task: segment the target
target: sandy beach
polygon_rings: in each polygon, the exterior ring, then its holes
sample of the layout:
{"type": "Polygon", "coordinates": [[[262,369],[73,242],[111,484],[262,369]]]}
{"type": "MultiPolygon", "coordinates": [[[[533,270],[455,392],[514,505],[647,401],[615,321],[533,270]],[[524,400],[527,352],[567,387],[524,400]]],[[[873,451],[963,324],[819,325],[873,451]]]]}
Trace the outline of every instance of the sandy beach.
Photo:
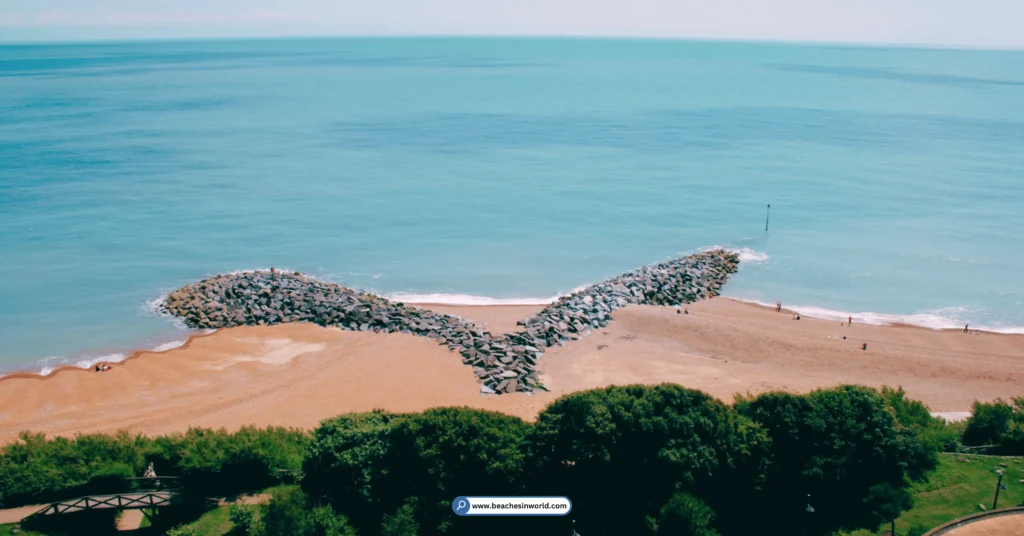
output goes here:
{"type": "MultiPolygon", "coordinates": [[[[458,355],[420,336],[351,332],[305,324],[231,328],[193,338],[186,346],[161,353],[143,352],[106,372],[63,370],[48,377],[25,375],[0,379],[0,442],[10,442],[23,429],[57,435],[125,429],[150,435],[181,431],[191,426],[236,428],[245,425],[275,425],[312,428],[321,420],[339,414],[380,408],[401,412],[456,405],[495,410],[532,420],[553,399],[570,392],[615,384],[671,382],[702,390],[729,402],[736,393],[754,393],[777,389],[798,392],[844,383],[903,386],[911,397],[926,402],[934,412],[968,411],[973,401],[1024,395],[1024,335],[935,331],[907,326],[842,325],[838,322],[806,318],[793,320],[790,313],[720,298],[691,304],[687,316],[665,307],[629,306],[617,313],[609,327],[565,346],[551,349],[538,364],[549,392],[481,396],[471,368],[463,365],[458,355]]],[[[470,319],[497,333],[512,331],[519,319],[540,310],[542,306],[424,306],[470,319]]]]}

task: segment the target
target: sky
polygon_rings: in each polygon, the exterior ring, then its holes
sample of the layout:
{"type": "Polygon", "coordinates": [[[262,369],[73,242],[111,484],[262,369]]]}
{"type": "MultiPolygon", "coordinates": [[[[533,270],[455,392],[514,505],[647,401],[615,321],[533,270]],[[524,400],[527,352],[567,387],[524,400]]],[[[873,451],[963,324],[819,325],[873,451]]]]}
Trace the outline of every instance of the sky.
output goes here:
{"type": "Polygon", "coordinates": [[[1015,48],[1024,48],[1024,0],[0,0],[0,41],[29,41],[164,38],[359,35],[570,35],[803,41],[1015,48]]]}

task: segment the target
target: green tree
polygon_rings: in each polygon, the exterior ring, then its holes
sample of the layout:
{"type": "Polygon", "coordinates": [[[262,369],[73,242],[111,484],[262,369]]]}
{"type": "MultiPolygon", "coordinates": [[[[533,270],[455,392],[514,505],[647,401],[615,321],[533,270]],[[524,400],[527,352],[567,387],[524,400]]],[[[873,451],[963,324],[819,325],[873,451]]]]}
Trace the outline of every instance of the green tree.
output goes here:
{"type": "Polygon", "coordinates": [[[330,505],[314,505],[303,491],[296,486],[287,486],[280,489],[269,502],[262,506],[262,532],[264,536],[356,536],[356,530],[349,525],[346,517],[337,513],[330,505]]]}
{"type": "Polygon", "coordinates": [[[396,508],[409,495],[402,495],[400,490],[388,489],[384,483],[388,478],[388,471],[392,470],[385,458],[392,451],[390,433],[392,424],[402,416],[382,411],[375,411],[370,413],[350,414],[326,420],[315,430],[303,466],[302,488],[312,497],[323,497],[336,507],[348,512],[358,528],[378,525],[383,514],[396,508]]]}
{"type": "Polygon", "coordinates": [[[762,478],[762,460],[766,457],[767,437],[761,429],[726,405],[706,394],[665,383],[657,386],[638,386],[612,387],[570,394],[557,400],[541,413],[526,442],[531,488],[537,494],[564,495],[572,498],[580,532],[588,536],[638,534],[645,530],[645,519],[656,514],[676,491],[688,491],[700,496],[724,515],[730,508],[729,490],[755,488],[762,478]]]}
{"type": "Polygon", "coordinates": [[[302,533],[301,536],[357,536],[356,530],[349,525],[346,517],[337,513],[330,505],[322,505],[312,508],[307,515],[307,531],[302,533]]]}
{"type": "Polygon", "coordinates": [[[871,487],[862,501],[866,518],[859,524],[869,527],[875,527],[898,518],[905,511],[910,510],[913,506],[913,497],[904,489],[896,487],[888,483],[883,483],[871,487]]]}
{"type": "Polygon", "coordinates": [[[397,422],[391,433],[392,450],[388,458],[394,468],[400,468],[388,486],[416,499],[417,517],[425,531],[468,534],[470,520],[456,517],[450,508],[452,499],[460,495],[510,495],[518,492],[523,466],[520,445],[530,426],[518,418],[499,413],[465,408],[438,408],[409,416],[397,422]],[[454,519],[461,519],[461,523],[453,525],[454,519]]]}
{"type": "Polygon", "coordinates": [[[233,525],[232,534],[242,536],[259,536],[262,532],[262,528],[258,523],[253,509],[243,505],[238,504],[234,504],[229,507],[229,519],[233,525]]]}
{"type": "Polygon", "coordinates": [[[738,410],[763,426],[771,437],[773,445],[769,479],[760,498],[751,502],[758,521],[785,531],[801,524],[808,493],[815,511],[809,518],[811,534],[824,534],[840,529],[875,528],[878,520],[896,515],[909,507],[908,481],[921,479],[937,465],[937,450],[922,439],[917,430],[900,424],[893,410],[879,392],[871,388],[855,386],[841,386],[831,389],[816,390],[805,397],[780,393],[769,393],[753,399],[744,399],[737,406],[738,410]]]}
{"type": "Polygon", "coordinates": [[[903,388],[893,389],[883,385],[881,395],[893,412],[896,419],[902,426],[909,427],[917,430],[923,440],[937,449],[951,451],[955,451],[960,442],[961,435],[958,425],[946,423],[944,419],[933,417],[928,407],[920,401],[907,398],[903,388]]]}
{"type": "MultiPolygon", "coordinates": [[[[455,524],[450,502],[458,495],[494,495],[511,494],[519,489],[522,467],[520,444],[529,426],[519,419],[498,413],[465,408],[437,408],[419,414],[395,415],[382,412],[344,416],[326,421],[316,431],[304,469],[303,489],[315,497],[323,497],[337,508],[352,514],[356,526],[368,531],[380,529],[386,514],[397,511],[405,505],[412,505],[413,516],[425,533],[474,534],[480,531],[479,521],[462,518],[455,524]]],[[[516,521],[510,521],[502,526],[516,526],[516,521]]]]}
{"type": "Polygon", "coordinates": [[[157,438],[149,455],[156,464],[159,473],[180,476],[186,486],[208,493],[224,494],[240,490],[255,489],[272,485],[279,480],[278,470],[299,470],[309,439],[309,434],[301,430],[276,427],[261,429],[253,427],[244,427],[231,434],[224,429],[211,429],[191,428],[183,434],[174,434],[157,438]]]}
{"type": "Polygon", "coordinates": [[[713,510],[698,498],[688,493],[675,493],[660,511],[656,521],[652,520],[650,524],[653,532],[656,536],[718,536],[717,532],[713,529],[715,514],[713,510]]]}
{"type": "Polygon", "coordinates": [[[963,444],[971,446],[993,445],[989,452],[996,454],[1009,455],[1024,455],[1024,398],[1013,398],[1011,404],[999,399],[991,403],[975,402],[972,409],[972,416],[968,419],[963,435],[963,444]]]}
{"type": "Polygon", "coordinates": [[[25,432],[14,442],[0,448],[0,505],[10,507],[49,501],[97,492],[113,492],[125,490],[127,485],[122,478],[140,475],[145,465],[145,454],[151,442],[147,438],[125,432],[113,435],[101,434],[84,434],[69,438],[59,437],[48,439],[43,435],[25,432]]]}
{"type": "Polygon", "coordinates": [[[963,437],[964,444],[969,446],[998,445],[1004,433],[1008,430],[1013,418],[1013,407],[1003,401],[998,399],[992,403],[984,403],[977,401],[973,404],[971,416],[968,420],[963,437]]]}
{"type": "Polygon", "coordinates": [[[278,536],[303,535],[308,532],[308,524],[306,512],[307,508],[307,497],[299,488],[291,486],[280,488],[267,503],[261,506],[262,514],[261,519],[265,536],[278,536]]]}
{"type": "Polygon", "coordinates": [[[415,515],[414,501],[410,501],[400,507],[393,515],[385,515],[381,527],[381,536],[417,536],[419,532],[419,525],[416,520],[415,515]]]}
{"type": "Polygon", "coordinates": [[[767,527],[780,524],[792,525],[794,516],[802,515],[806,507],[809,484],[804,482],[803,470],[815,455],[814,432],[811,426],[814,410],[809,397],[782,392],[769,392],[753,398],[737,395],[735,406],[736,410],[760,425],[771,439],[770,462],[767,467],[765,481],[759,489],[736,489],[737,499],[749,506],[750,514],[726,521],[739,526],[735,531],[740,533],[749,528],[744,523],[749,519],[759,517],[768,520],[767,527]]]}

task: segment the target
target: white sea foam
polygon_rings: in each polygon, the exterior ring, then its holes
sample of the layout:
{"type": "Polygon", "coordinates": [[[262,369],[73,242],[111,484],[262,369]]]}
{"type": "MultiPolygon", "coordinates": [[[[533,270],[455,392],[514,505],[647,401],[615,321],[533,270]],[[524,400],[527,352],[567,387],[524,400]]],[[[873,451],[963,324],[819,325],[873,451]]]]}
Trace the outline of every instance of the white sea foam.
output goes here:
{"type": "Polygon", "coordinates": [[[558,298],[512,298],[506,299],[460,294],[448,294],[436,293],[426,294],[404,293],[392,293],[384,296],[390,300],[408,304],[428,304],[451,305],[484,306],[507,305],[547,305],[552,303],[558,298]]]}
{"type": "Polygon", "coordinates": [[[187,342],[187,338],[186,340],[177,340],[158,345],[151,350],[152,352],[159,353],[165,352],[183,346],[187,342]]]}
{"type": "MultiPolygon", "coordinates": [[[[871,312],[854,312],[833,310],[814,306],[783,304],[786,309],[798,312],[803,316],[827,320],[840,321],[846,321],[851,315],[855,323],[884,326],[898,324],[910,325],[934,330],[951,329],[961,329],[969,322],[964,315],[972,312],[971,308],[958,306],[927,310],[911,314],[902,315],[871,312]]],[[[971,324],[971,330],[1011,334],[1024,334],[1024,327],[987,326],[971,324]]],[[[750,303],[754,303],[768,307],[773,307],[776,305],[755,300],[739,300],[750,303]]]]}
{"type": "Polygon", "coordinates": [[[741,263],[761,263],[766,262],[769,258],[768,253],[761,252],[748,248],[741,248],[739,249],[730,249],[729,251],[738,254],[741,263]]]}
{"type": "Polygon", "coordinates": [[[180,317],[172,315],[161,310],[161,306],[169,295],[170,291],[163,291],[157,298],[147,301],[143,305],[143,311],[146,315],[163,317],[169,321],[179,330],[188,332],[188,328],[180,317]]]}
{"type": "Polygon", "coordinates": [[[48,356],[38,360],[36,363],[41,366],[38,374],[42,376],[47,376],[54,372],[58,368],[67,364],[68,362],[66,358],[58,356],[48,356]]]}
{"type": "Polygon", "coordinates": [[[461,294],[431,293],[427,294],[405,293],[401,292],[384,295],[387,299],[398,302],[410,304],[466,305],[471,306],[518,305],[549,305],[561,298],[582,291],[591,285],[584,285],[573,289],[567,293],[559,293],[552,297],[544,298],[527,297],[523,298],[498,298],[461,294]]]}
{"type": "Polygon", "coordinates": [[[721,249],[738,255],[741,265],[745,264],[758,264],[768,261],[770,257],[767,253],[757,251],[751,248],[744,247],[740,248],[718,245],[714,245],[700,248],[692,253],[698,253],[711,250],[721,249]]]}
{"type": "MultiPolygon", "coordinates": [[[[116,363],[124,361],[130,354],[119,352],[109,354],[80,356],[74,361],[64,356],[47,356],[36,361],[34,365],[39,366],[37,374],[47,377],[61,367],[71,366],[83,369],[89,369],[100,363],[116,363]]],[[[170,341],[156,346],[148,351],[159,353],[165,352],[182,346],[188,341],[185,339],[170,341]]]]}
{"type": "Polygon", "coordinates": [[[99,363],[115,363],[123,361],[127,358],[127,354],[121,353],[110,354],[97,356],[87,356],[74,363],[73,365],[79,368],[86,369],[92,368],[99,363]]]}
{"type": "MultiPolygon", "coordinates": [[[[223,273],[219,275],[238,275],[255,273],[260,272],[270,273],[271,267],[265,268],[257,268],[237,270],[223,273]]],[[[274,271],[282,273],[295,273],[296,270],[284,267],[274,267],[274,271]]],[[[300,274],[311,279],[318,279],[314,274],[299,271],[300,274]]],[[[219,274],[207,274],[207,277],[211,277],[219,274]]]]}

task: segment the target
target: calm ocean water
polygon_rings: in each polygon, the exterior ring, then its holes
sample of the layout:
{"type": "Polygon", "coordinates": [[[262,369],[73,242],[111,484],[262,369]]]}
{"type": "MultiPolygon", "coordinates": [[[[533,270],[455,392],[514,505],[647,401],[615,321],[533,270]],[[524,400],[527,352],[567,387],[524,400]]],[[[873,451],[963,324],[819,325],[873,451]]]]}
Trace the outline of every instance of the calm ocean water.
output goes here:
{"type": "Polygon", "coordinates": [[[714,245],[741,249],[747,262],[725,291],[729,296],[799,307],[806,315],[854,314],[864,322],[907,321],[930,327],[971,326],[1024,333],[1024,52],[972,51],[661,41],[468,39],[351,39],[128,43],[0,47],[0,370],[39,369],[178,342],[185,332],[150,310],[160,294],[211,273],[270,266],[304,271],[348,286],[450,301],[520,300],[531,303],[642,265],[714,245]],[[768,203],[772,205],[769,233],[763,230],[768,203]]]}

